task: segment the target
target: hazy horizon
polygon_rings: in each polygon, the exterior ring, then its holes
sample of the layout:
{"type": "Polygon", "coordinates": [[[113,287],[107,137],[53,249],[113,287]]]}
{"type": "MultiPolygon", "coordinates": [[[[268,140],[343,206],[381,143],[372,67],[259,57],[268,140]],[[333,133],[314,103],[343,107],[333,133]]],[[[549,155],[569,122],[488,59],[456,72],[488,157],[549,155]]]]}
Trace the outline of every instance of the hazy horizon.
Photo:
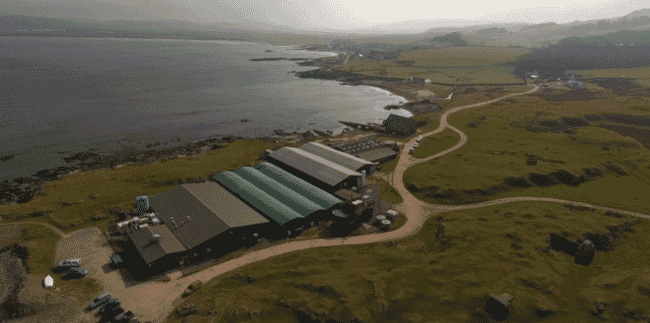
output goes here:
{"type": "Polygon", "coordinates": [[[64,0],[58,1],[4,0],[0,11],[2,15],[18,14],[49,18],[67,19],[112,20],[155,20],[160,19],[182,21],[223,28],[240,28],[263,31],[284,31],[392,33],[399,32],[412,33],[438,27],[460,27],[515,22],[536,23],[551,22],[562,23],[619,17],[643,8],[644,0],[600,1],[595,3],[585,0],[547,0],[542,3],[513,1],[505,5],[495,6],[488,2],[473,0],[463,2],[461,10],[455,4],[404,0],[393,6],[383,6],[368,0],[349,1],[337,0],[278,0],[274,1],[256,0],[194,0],[190,3],[170,0],[64,0]]]}

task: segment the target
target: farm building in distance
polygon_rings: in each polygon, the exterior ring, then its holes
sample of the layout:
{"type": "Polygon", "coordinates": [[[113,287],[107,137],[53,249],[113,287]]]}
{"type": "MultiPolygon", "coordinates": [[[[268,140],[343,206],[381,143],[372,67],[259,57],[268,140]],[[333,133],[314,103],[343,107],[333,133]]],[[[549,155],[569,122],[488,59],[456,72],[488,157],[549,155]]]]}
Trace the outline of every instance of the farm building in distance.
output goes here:
{"type": "Polygon", "coordinates": [[[241,241],[241,237],[249,236],[254,233],[267,231],[269,222],[266,218],[220,186],[212,182],[206,183],[184,184],[150,198],[151,208],[155,215],[150,217],[161,221],[143,221],[139,219],[133,223],[149,222],[138,226],[128,234],[130,239],[146,264],[150,266],[157,263],[178,261],[182,264],[185,260],[204,252],[210,252],[223,243],[232,243],[234,236],[241,241]]]}
{"type": "Polygon", "coordinates": [[[425,85],[427,83],[431,83],[431,81],[430,79],[426,79],[420,78],[411,77],[409,81],[412,83],[413,83],[421,85],[425,85]]]}
{"type": "Polygon", "coordinates": [[[390,114],[388,118],[383,122],[387,134],[398,136],[407,136],[416,132],[417,124],[415,120],[411,118],[401,116],[394,114],[390,114]]]}
{"type": "Polygon", "coordinates": [[[322,189],[328,192],[333,192],[339,189],[357,187],[361,184],[361,180],[362,174],[301,149],[289,147],[283,147],[272,152],[268,157],[275,165],[294,175],[307,181],[313,185],[322,189]]]}

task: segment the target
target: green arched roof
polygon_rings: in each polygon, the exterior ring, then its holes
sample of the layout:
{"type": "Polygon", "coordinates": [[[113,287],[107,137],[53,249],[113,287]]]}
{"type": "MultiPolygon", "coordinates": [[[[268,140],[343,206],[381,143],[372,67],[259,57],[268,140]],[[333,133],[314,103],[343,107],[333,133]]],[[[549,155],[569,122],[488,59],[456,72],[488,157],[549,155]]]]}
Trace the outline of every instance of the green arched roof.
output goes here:
{"type": "Polygon", "coordinates": [[[343,202],[341,200],[321,189],[291,174],[276,166],[267,162],[263,162],[256,165],[255,168],[265,175],[285,186],[304,196],[315,203],[326,209],[328,209],[343,202]]]}
{"type": "Polygon", "coordinates": [[[233,172],[228,171],[224,171],[213,176],[214,180],[247,202],[259,211],[281,225],[284,225],[290,221],[298,219],[304,219],[304,217],[262,190],[233,172]]]}
{"type": "Polygon", "coordinates": [[[326,209],[309,200],[305,197],[281,184],[255,169],[251,167],[243,167],[233,172],[251,183],[282,203],[291,208],[299,214],[305,217],[326,209]]]}

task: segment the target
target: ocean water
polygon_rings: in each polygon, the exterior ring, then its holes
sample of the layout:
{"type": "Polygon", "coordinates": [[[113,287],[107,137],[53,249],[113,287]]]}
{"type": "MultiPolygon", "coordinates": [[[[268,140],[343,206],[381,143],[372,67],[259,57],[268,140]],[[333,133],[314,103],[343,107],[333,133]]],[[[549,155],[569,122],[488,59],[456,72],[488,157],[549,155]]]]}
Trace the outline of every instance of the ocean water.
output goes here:
{"type": "Polygon", "coordinates": [[[331,53],[296,50],[292,47],[229,41],[155,40],[148,39],[0,37],[0,156],[14,154],[14,159],[0,162],[0,181],[29,175],[39,170],[64,165],[63,157],[92,148],[103,154],[126,148],[142,148],[149,143],[169,141],[176,138],[175,144],[181,144],[217,135],[229,135],[253,137],[273,134],[274,128],[288,131],[310,129],[340,131],[343,127],[337,120],[357,122],[379,122],[392,113],[410,116],[406,110],[385,111],[383,106],[407,101],[387,91],[367,86],[349,86],[333,81],[297,78],[293,72],[314,69],[289,61],[249,61],[249,59],[266,57],[315,58],[335,55],[331,53]],[[250,122],[240,122],[244,117],[250,122]]]}

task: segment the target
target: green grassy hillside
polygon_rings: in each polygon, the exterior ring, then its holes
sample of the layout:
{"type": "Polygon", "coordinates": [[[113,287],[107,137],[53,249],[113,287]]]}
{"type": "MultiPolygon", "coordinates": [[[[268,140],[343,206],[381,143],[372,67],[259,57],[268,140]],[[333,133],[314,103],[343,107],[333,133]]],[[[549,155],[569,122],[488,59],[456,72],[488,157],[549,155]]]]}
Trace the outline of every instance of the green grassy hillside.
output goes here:
{"type": "Polygon", "coordinates": [[[650,299],[637,291],[649,285],[646,278],[650,257],[646,256],[650,241],[644,238],[650,231],[647,220],[637,225],[636,233],[628,235],[614,251],[598,251],[594,260],[589,266],[575,264],[572,257],[561,251],[542,252],[548,233],[569,231],[575,238],[587,232],[602,232],[606,226],[619,224],[631,218],[606,216],[598,212],[585,212],[570,210],[558,204],[538,203],[518,203],[443,214],[441,218],[430,219],[416,236],[398,241],[365,245],[319,248],[291,253],[239,268],[212,280],[176,309],[195,313],[183,316],[175,312],[165,322],[304,322],[311,318],[330,319],[342,322],[358,321],[375,322],[495,322],[484,310],[488,294],[509,293],[514,297],[508,322],[591,322],[595,318],[588,312],[594,301],[605,301],[608,305],[604,315],[615,321],[626,322],[625,313],[637,309],[642,316],[650,304],[650,299]]]}

